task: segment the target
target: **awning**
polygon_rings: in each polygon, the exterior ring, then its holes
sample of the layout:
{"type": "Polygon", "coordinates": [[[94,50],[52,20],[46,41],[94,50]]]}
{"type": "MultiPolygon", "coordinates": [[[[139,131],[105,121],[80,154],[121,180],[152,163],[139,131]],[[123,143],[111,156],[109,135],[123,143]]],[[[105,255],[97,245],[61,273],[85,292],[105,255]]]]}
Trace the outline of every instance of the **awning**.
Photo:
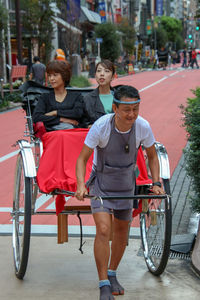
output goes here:
{"type": "Polygon", "coordinates": [[[53,17],[54,21],[57,23],[58,23],[64,27],[68,29],[77,34],[80,34],[81,36],[82,32],[82,31],[75,27],[70,24],[64,20],[58,17],[53,17]]]}
{"type": "Polygon", "coordinates": [[[84,15],[87,19],[88,21],[92,23],[101,24],[101,18],[99,14],[93,11],[92,11],[87,8],[83,6],[81,6],[81,9],[84,15]]]}

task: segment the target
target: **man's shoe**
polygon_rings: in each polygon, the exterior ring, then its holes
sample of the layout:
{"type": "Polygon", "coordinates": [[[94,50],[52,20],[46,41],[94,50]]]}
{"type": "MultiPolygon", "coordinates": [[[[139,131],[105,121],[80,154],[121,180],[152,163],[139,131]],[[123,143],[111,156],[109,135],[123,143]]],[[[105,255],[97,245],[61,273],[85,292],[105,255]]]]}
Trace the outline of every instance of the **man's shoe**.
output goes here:
{"type": "Polygon", "coordinates": [[[120,284],[117,279],[116,276],[108,276],[109,282],[110,280],[111,287],[111,291],[113,295],[124,295],[124,289],[120,284]]]}
{"type": "Polygon", "coordinates": [[[111,286],[107,285],[106,285],[100,288],[100,300],[115,300],[115,299],[112,294],[111,291],[111,286]]]}

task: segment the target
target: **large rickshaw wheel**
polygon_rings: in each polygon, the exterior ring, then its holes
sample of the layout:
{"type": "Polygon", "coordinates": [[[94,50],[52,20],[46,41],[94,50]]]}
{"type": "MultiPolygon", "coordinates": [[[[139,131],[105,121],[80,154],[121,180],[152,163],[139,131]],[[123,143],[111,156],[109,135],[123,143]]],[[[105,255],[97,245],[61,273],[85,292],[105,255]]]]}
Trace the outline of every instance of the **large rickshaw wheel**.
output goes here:
{"type": "MultiPolygon", "coordinates": [[[[165,199],[153,199],[147,200],[146,206],[146,211],[140,214],[140,226],[141,236],[144,258],[148,268],[151,273],[157,276],[162,274],[167,264],[170,252],[172,218],[171,215],[171,198],[169,197],[165,199]]],[[[163,179],[163,187],[168,195],[170,195],[170,187],[168,179],[163,179]]]]}
{"type": "Polygon", "coordinates": [[[26,271],[28,260],[30,240],[31,224],[31,209],[32,187],[32,179],[25,176],[25,172],[21,153],[19,153],[17,159],[15,178],[15,184],[13,204],[13,248],[15,271],[16,277],[23,280],[26,271]]]}

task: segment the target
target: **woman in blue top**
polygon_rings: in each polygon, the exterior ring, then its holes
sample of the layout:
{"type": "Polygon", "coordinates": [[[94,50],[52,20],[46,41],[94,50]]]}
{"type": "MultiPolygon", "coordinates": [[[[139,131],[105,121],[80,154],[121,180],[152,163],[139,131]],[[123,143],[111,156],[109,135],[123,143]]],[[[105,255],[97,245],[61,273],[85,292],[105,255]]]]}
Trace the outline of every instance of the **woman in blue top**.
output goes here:
{"type": "Polygon", "coordinates": [[[114,65],[111,61],[107,60],[103,60],[96,65],[95,74],[95,78],[98,84],[98,87],[93,91],[89,93],[84,96],[84,99],[86,110],[90,120],[90,124],[93,124],[97,119],[105,114],[113,112],[112,111],[113,93],[113,89],[110,85],[115,73],[115,69],[114,65]]]}

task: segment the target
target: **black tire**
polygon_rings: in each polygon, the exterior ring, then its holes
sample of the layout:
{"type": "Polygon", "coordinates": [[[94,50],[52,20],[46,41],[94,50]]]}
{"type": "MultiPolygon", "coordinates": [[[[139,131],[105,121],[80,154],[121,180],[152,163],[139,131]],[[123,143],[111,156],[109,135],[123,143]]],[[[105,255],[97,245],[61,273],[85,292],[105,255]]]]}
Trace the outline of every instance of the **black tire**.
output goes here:
{"type": "Polygon", "coordinates": [[[17,160],[15,178],[15,186],[13,204],[13,250],[15,271],[16,277],[22,280],[26,272],[28,261],[30,241],[31,227],[31,209],[32,187],[32,179],[25,176],[23,161],[21,153],[18,154],[17,160]]]}
{"type": "MultiPolygon", "coordinates": [[[[153,199],[148,201],[148,207],[147,212],[142,212],[140,215],[140,226],[142,245],[144,257],[146,263],[149,270],[152,274],[157,276],[163,273],[167,264],[170,252],[171,236],[172,223],[171,206],[171,198],[169,197],[166,199],[153,199]],[[156,218],[154,217],[156,212],[156,218]]],[[[168,179],[163,179],[163,187],[165,190],[167,195],[170,195],[170,185],[168,179]]]]}

